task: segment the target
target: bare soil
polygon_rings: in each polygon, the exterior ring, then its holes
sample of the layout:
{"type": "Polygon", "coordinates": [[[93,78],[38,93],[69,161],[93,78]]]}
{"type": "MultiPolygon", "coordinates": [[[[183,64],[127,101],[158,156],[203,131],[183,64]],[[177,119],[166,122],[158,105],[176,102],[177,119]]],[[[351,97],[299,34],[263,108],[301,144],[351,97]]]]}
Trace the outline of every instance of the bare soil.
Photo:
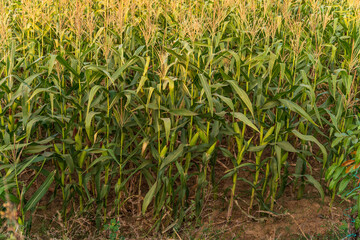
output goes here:
{"type": "MultiPolygon", "coordinates": [[[[337,198],[330,209],[330,198],[326,196],[323,203],[316,189],[308,185],[303,198],[298,200],[288,192],[276,202],[275,213],[254,209],[248,214],[249,196],[238,197],[235,201],[231,221],[226,221],[228,202],[229,198],[223,189],[218,190],[221,194],[208,193],[206,205],[201,215],[202,219],[200,223],[190,220],[184,223],[183,228],[177,232],[164,226],[158,233],[154,230],[149,232],[154,223],[151,215],[141,216],[138,211],[138,200],[134,199],[130,206],[117,217],[109,216],[109,219],[116,219],[119,223],[118,235],[130,239],[250,239],[340,239],[345,236],[340,236],[339,229],[345,219],[345,210],[349,204],[337,198]],[[325,238],[330,232],[333,238],[325,238]]],[[[48,206],[38,209],[33,216],[32,239],[108,239],[109,231],[97,231],[94,216],[87,214],[80,216],[76,214],[64,224],[60,216],[61,208],[61,194],[57,194],[56,198],[48,206]]],[[[50,191],[42,202],[43,206],[53,196],[50,191]]],[[[240,183],[239,188],[244,187],[240,183]]]]}
{"type": "MultiPolygon", "coordinates": [[[[250,199],[250,185],[242,181],[238,181],[235,201],[230,222],[226,221],[230,193],[229,189],[232,184],[231,178],[224,180],[218,185],[218,189],[207,189],[205,206],[201,214],[202,218],[200,222],[190,219],[184,223],[182,228],[177,231],[166,226],[161,227],[158,231],[152,228],[155,222],[150,212],[144,216],[140,215],[141,205],[143,197],[135,194],[126,204],[118,216],[115,208],[109,205],[108,212],[108,221],[114,219],[119,222],[118,239],[154,239],[260,239],[340,239],[346,236],[338,228],[346,222],[345,211],[351,204],[337,197],[330,208],[330,197],[326,196],[323,202],[315,188],[311,184],[306,185],[303,198],[299,200],[296,199],[296,189],[292,189],[292,184],[287,187],[282,197],[276,201],[274,212],[260,211],[257,205],[250,211],[248,210],[250,199]]],[[[72,208],[75,212],[65,224],[61,218],[62,202],[60,189],[49,188],[50,190],[40,203],[40,207],[33,216],[33,221],[31,233],[31,239],[109,239],[109,232],[104,230],[98,231],[95,224],[94,209],[88,209],[82,216],[76,211],[78,203],[73,203],[72,208]],[[58,192],[54,199],[54,191],[58,192]]],[[[219,180],[229,166],[225,160],[221,164],[217,164],[216,175],[219,180]]],[[[321,164],[313,162],[312,175],[315,177],[320,175],[321,164]]],[[[241,176],[251,181],[252,172],[248,170],[239,172],[241,176]]],[[[114,196],[109,196],[109,203],[111,203],[114,196]]],[[[141,195],[147,192],[145,185],[141,195]]],[[[192,196],[195,193],[193,187],[192,196]]]]}

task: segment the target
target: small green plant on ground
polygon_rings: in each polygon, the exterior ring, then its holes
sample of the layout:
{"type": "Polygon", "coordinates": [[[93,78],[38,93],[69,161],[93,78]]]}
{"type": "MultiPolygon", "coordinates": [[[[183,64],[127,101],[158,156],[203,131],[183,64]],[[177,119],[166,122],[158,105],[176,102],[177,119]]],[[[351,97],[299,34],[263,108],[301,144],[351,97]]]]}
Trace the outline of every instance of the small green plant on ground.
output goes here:
{"type": "Polygon", "coordinates": [[[125,240],[125,237],[121,236],[120,231],[120,222],[115,220],[116,219],[111,219],[109,224],[105,224],[103,228],[109,232],[109,236],[110,240],[125,240]]]}

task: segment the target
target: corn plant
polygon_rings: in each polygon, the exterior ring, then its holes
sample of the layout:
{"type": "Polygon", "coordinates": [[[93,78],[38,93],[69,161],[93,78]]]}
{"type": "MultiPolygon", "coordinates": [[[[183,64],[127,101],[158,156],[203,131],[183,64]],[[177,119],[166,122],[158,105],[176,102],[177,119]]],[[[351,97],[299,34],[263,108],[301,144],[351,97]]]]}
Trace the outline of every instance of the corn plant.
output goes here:
{"type": "Polygon", "coordinates": [[[231,184],[226,219],[230,222],[240,190],[248,193],[244,200],[248,202],[249,210],[258,208],[276,212],[276,202],[291,184],[298,199],[302,198],[306,184],[312,184],[324,198],[322,178],[325,172],[334,199],[343,172],[334,178],[333,171],[351,165],[347,158],[356,144],[355,117],[358,113],[359,31],[358,14],[360,7],[357,1],[297,0],[240,1],[236,0],[206,1],[174,0],[130,0],[22,1],[0,0],[0,163],[0,197],[19,206],[19,223],[29,230],[31,223],[30,215],[51,188],[52,199],[60,195],[61,216],[65,223],[74,212],[85,213],[92,210],[99,228],[115,215],[127,214],[130,204],[136,205],[133,214],[152,214],[156,227],[177,228],[192,215],[200,220],[208,198],[215,195],[227,180],[231,184]],[[218,175],[218,164],[226,166],[229,170],[218,175]],[[248,189],[239,189],[239,180],[248,183],[248,189]],[[313,172],[313,166],[320,164],[321,174],[313,172]],[[35,194],[31,197],[26,194],[34,188],[35,194]],[[24,176],[29,172],[32,176],[30,180],[24,176]]]}

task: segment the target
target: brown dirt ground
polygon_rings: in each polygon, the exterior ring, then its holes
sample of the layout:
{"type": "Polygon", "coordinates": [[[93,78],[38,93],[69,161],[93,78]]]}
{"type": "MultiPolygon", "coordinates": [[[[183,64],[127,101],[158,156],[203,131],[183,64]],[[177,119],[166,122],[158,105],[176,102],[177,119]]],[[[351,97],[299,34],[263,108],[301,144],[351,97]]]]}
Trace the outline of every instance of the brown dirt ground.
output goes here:
{"type": "MultiPolygon", "coordinates": [[[[120,222],[119,236],[123,236],[127,239],[250,239],[322,239],[315,236],[323,236],[332,230],[336,231],[341,224],[345,217],[344,212],[348,206],[348,202],[342,202],[337,198],[331,208],[329,206],[330,200],[328,196],[322,201],[316,189],[310,185],[306,186],[303,199],[297,200],[290,186],[276,203],[274,213],[258,211],[255,207],[248,215],[249,193],[249,187],[246,183],[239,181],[237,187],[238,196],[235,201],[231,221],[227,223],[226,218],[229,196],[225,189],[231,185],[231,180],[227,179],[221,184],[215,195],[213,190],[207,194],[205,207],[201,213],[202,223],[196,223],[192,221],[185,222],[183,228],[178,233],[171,230],[159,232],[152,231],[148,232],[154,222],[150,214],[141,217],[139,213],[139,205],[141,198],[134,197],[118,217],[112,217],[114,212],[109,209],[109,219],[113,218],[120,222]]],[[[41,203],[44,207],[37,210],[33,217],[32,234],[32,239],[108,239],[108,232],[96,230],[94,218],[90,213],[82,216],[75,215],[69,219],[65,226],[62,222],[60,217],[61,205],[61,191],[57,195],[55,200],[45,207],[46,202],[50,199],[52,194],[51,189],[41,203]]],[[[216,173],[221,176],[223,169],[216,173]]],[[[76,210],[76,202],[74,206],[76,210]]],[[[165,225],[162,229],[166,229],[165,225]]]]}
{"type": "MultiPolygon", "coordinates": [[[[256,204],[249,215],[248,210],[250,199],[250,186],[243,181],[238,181],[236,189],[237,196],[234,202],[231,221],[226,223],[227,210],[230,194],[228,190],[233,181],[229,178],[224,180],[218,185],[218,189],[208,189],[200,223],[190,220],[184,223],[182,229],[176,232],[171,228],[167,230],[166,226],[161,227],[161,232],[149,231],[155,222],[150,213],[142,217],[140,213],[143,196],[148,190],[145,183],[140,196],[136,189],[130,193],[132,197],[123,208],[119,216],[116,216],[115,208],[109,205],[108,210],[108,220],[115,219],[120,222],[119,236],[123,236],[127,239],[244,239],[248,240],[255,239],[330,239],[319,237],[325,235],[330,231],[334,231],[334,239],[340,239],[345,236],[336,235],[338,229],[345,217],[345,209],[349,208],[349,203],[337,198],[330,209],[329,192],[323,202],[315,188],[309,184],[306,185],[303,198],[299,200],[296,199],[296,189],[292,189],[293,183],[286,188],[283,196],[276,202],[274,211],[275,213],[258,211],[256,204]]],[[[55,190],[52,186],[39,205],[39,209],[34,213],[31,234],[31,239],[109,239],[109,232],[96,230],[95,224],[94,209],[90,209],[82,215],[77,214],[77,203],[72,203],[72,215],[65,225],[60,216],[62,201],[61,192],[59,188],[54,200],[47,204],[52,197],[55,190]]],[[[219,159],[215,171],[216,178],[220,179],[231,166],[230,161],[223,159],[219,159]]],[[[321,164],[314,159],[310,160],[312,167],[312,174],[315,178],[320,175],[321,164]]],[[[238,175],[252,182],[253,170],[240,171],[238,175]]],[[[290,172],[293,172],[294,164],[294,156],[289,155],[290,172]]],[[[33,186],[39,187],[45,178],[41,175],[33,186]]],[[[27,172],[23,176],[23,180],[30,179],[31,173],[27,172]]],[[[109,196],[109,203],[113,202],[114,196],[109,196]]],[[[190,196],[193,196],[196,188],[192,188],[190,196]]],[[[253,159],[250,155],[245,159],[253,159]]],[[[130,185],[137,186],[136,182],[130,185]]],[[[195,183],[196,179],[190,179],[195,183]]],[[[138,176],[134,176],[135,181],[138,176]]]]}

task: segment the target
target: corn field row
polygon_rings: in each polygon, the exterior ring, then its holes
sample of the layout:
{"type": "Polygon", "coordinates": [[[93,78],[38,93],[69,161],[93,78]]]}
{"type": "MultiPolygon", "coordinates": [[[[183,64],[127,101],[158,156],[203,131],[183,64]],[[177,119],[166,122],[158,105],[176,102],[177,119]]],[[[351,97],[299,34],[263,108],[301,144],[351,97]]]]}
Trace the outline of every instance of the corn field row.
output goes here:
{"type": "MultiPolygon", "coordinates": [[[[250,214],[255,208],[274,212],[276,201],[291,184],[298,198],[303,198],[305,186],[311,184],[323,198],[328,187],[333,197],[357,182],[349,176],[357,170],[360,152],[350,161],[348,156],[359,146],[360,125],[358,109],[360,34],[360,1],[352,0],[274,0],[252,1],[228,0],[215,1],[167,0],[76,0],[36,1],[22,0],[0,0],[0,198],[17,206],[18,211],[17,222],[27,230],[31,224],[31,214],[51,187],[55,194],[60,194],[62,214],[64,221],[75,211],[84,212],[95,208],[98,226],[106,222],[108,215],[122,214],[129,200],[134,197],[140,202],[139,213],[151,212],[158,223],[181,225],[190,213],[200,217],[209,190],[230,179],[232,183],[229,195],[227,218],[231,220],[235,200],[239,191],[239,180],[248,183],[248,203],[250,214]],[[318,162],[322,167],[321,173],[315,175],[312,168],[318,162]],[[220,164],[225,164],[229,170],[215,174],[220,164]],[[32,194],[28,193],[35,185],[37,190],[32,194]],[[250,175],[252,179],[245,179],[245,173],[250,175]]],[[[351,195],[357,200],[358,189],[351,195]]]]}

